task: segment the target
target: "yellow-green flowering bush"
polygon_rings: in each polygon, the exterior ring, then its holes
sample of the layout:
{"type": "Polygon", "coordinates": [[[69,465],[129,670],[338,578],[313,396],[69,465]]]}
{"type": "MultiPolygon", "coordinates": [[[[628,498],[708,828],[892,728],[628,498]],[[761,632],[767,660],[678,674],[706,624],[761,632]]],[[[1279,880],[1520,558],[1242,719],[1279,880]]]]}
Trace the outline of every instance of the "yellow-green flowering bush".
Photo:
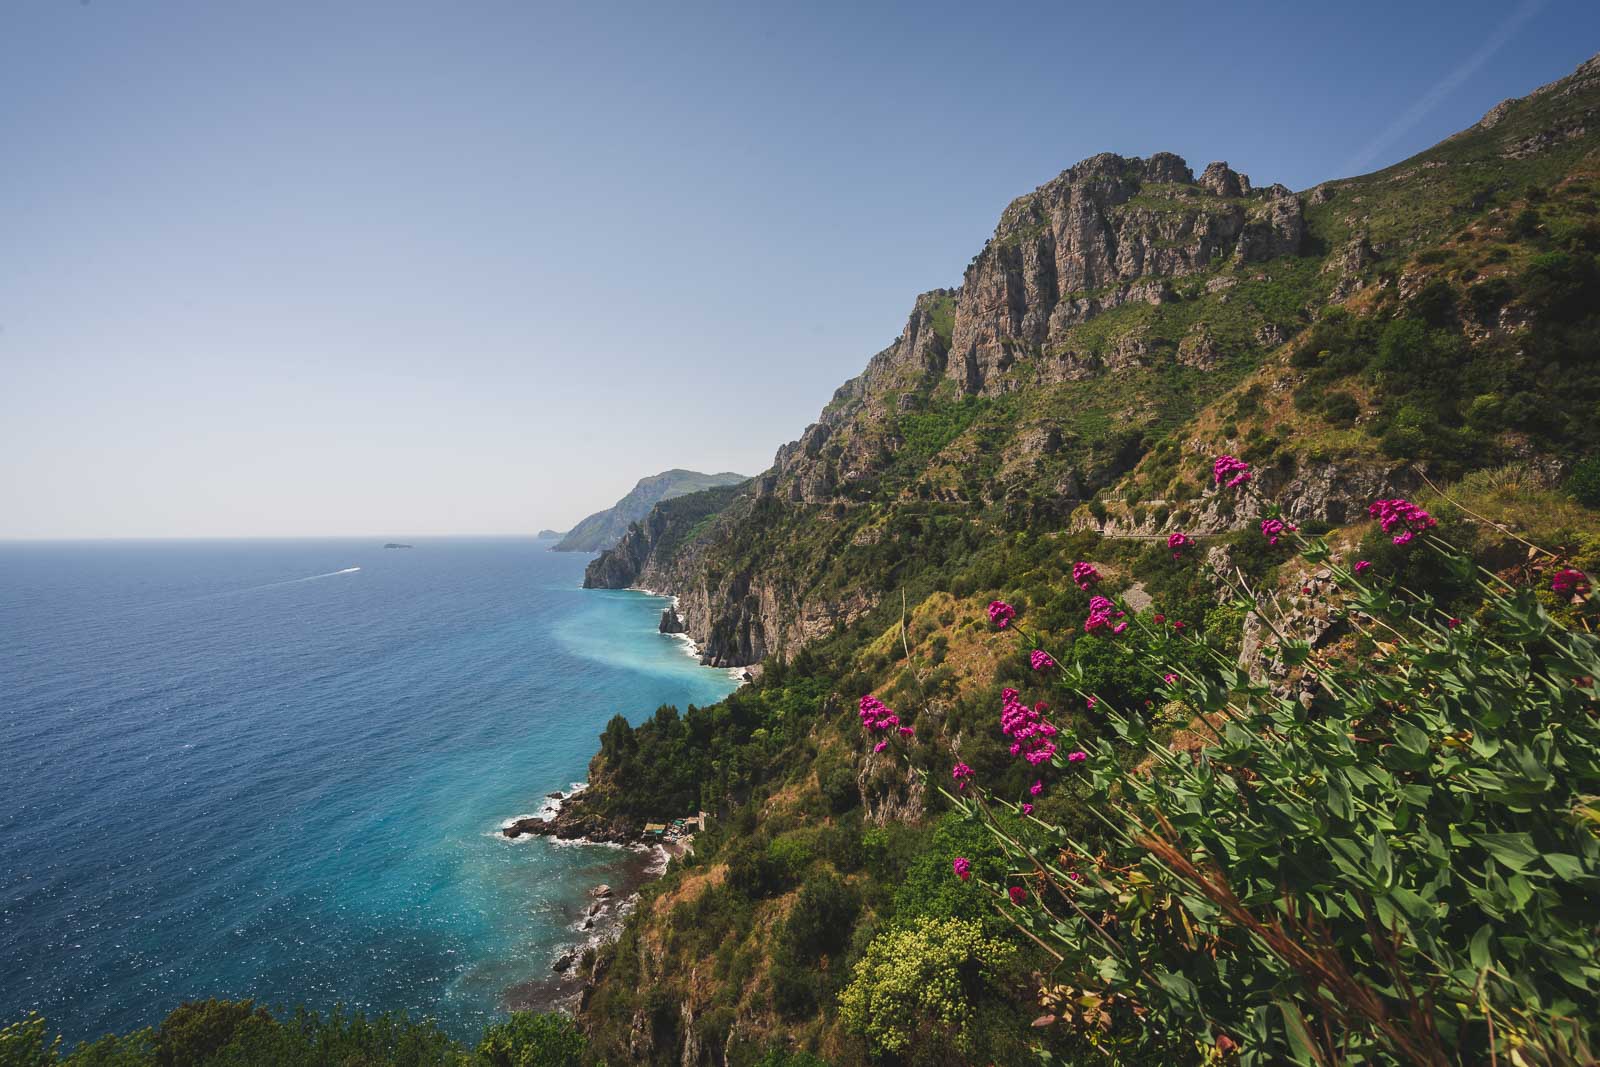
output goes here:
{"type": "Polygon", "coordinates": [[[973,1048],[974,1005],[987,987],[997,983],[1014,957],[1015,949],[1005,942],[985,936],[979,924],[968,920],[923,918],[906,927],[893,929],[875,938],[854,971],[853,979],[840,995],[841,1014],[848,1028],[866,1037],[875,1052],[901,1053],[909,1048],[915,1037],[932,1025],[943,1031],[935,1040],[952,1039],[963,1051],[973,1048]]]}

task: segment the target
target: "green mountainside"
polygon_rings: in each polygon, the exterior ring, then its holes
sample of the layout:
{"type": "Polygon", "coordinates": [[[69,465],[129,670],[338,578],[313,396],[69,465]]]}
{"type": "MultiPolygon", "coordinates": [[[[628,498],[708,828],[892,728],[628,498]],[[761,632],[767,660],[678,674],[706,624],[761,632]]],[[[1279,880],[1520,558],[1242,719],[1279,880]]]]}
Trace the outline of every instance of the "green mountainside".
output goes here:
{"type": "Polygon", "coordinates": [[[1510,366],[1491,349],[1520,346],[1528,328],[1504,291],[1527,261],[1589,232],[1598,69],[1593,61],[1562,82],[1494,109],[1480,124],[1392,168],[1294,193],[1280,186],[1257,188],[1218,162],[1197,178],[1176,156],[1092,157],[1006,207],[993,237],[967,267],[962,287],[919,296],[903,334],[838,391],[819,419],[754,482],[742,522],[710,524],[697,542],[647,559],[656,587],[680,596],[686,623],[711,663],[737,665],[784,653],[859,617],[929,561],[925,551],[900,557],[902,521],[980,522],[1007,529],[1103,524],[1102,511],[1150,536],[1182,520],[1224,530],[1242,521],[1194,512],[1201,479],[1197,456],[1231,450],[1273,459],[1272,495],[1298,520],[1338,521],[1354,501],[1419,485],[1407,463],[1422,459],[1435,477],[1539,454],[1558,464],[1584,451],[1582,423],[1593,423],[1592,399],[1565,387],[1546,398],[1564,409],[1547,427],[1530,426],[1526,399],[1548,384],[1548,360],[1513,380],[1459,383],[1476,391],[1433,406],[1403,403],[1400,383],[1339,370],[1283,366],[1289,351],[1324,335],[1329,310],[1385,323],[1432,281],[1450,285],[1467,306],[1456,325],[1461,352],[1439,352],[1435,359],[1453,363],[1470,347],[1487,365],[1510,366]],[[1236,414],[1287,387],[1300,397],[1295,419],[1333,393],[1342,426],[1319,416],[1287,442],[1274,408],[1236,414]]]}
{"type": "Polygon", "coordinates": [[[673,469],[640,479],[633,489],[610,508],[588,516],[572,527],[552,549],[556,551],[574,551],[591,552],[611,548],[622,538],[631,524],[645,518],[656,504],[666,500],[712,488],[739,484],[749,480],[747,476],[728,472],[710,475],[681,469],[673,469]]]}
{"type": "MultiPolygon", "coordinates": [[[[1036,772],[1009,756],[995,723],[1006,690],[1049,697],[1026,652],[993,627],[983,605],[1002,599],[1100,706],[1148,708],[1134,733],[1061,713],[1130,772],[1200,758],[1216,728],[1106,632],[1084,632],[1092,593],[1071,580],[1075,562],[1090,560],[1140,628],[1178,619],[1191,646],[1172,665],[1230,664],[1220,693],[1295,709],[1325,700],[1305,657],[1360,678],[1376,646],[1361,628],[1392,600],[1352,600],[1350,572],[1317,561],[1359,556],[1404,592],[1485,631],[1511,626],[1469,577],[1474,560],[1540,603],[1557,625],[1593,626],[1548,587],[1564,565],[1595,573],[1600,547],[1600,57],[1559,82],[1496,108],[1471,129],[1386,170],[1293,193],[1212,164],[1197,177],[1177,156],[1091,158],[1011,204],[958,287],[919,296],[905,329],[752,484],[676,520],[663,508],[590,569],[591,585],[640,584],[674,593],[707,663],[764,665],[760,679],[713,708],[662,709],[635,728],[619,716],[605,732],[581,806],[606,817],[716,813],[691,855],[649,888],[618,942],[593,960],[580,1018],[596,1054],[616,1063],[1039,1062],[1224,1062],[1313,1062],[1322,1039],[1274,1007],[1223,1033],[1225,977],[1118,978],[1117,968],[1076,976],[1054,953],[1072,914],[1032,934],[974,887],[1018,876],[983,815],[951,793],[951,765],[969,766],[993,796],[1023,797],[1036,772]],[[1463,557],[1408,554],[1366,518],[1372,501],[1404,496],[1428,506],[1463,557]],[[916,737],[884,753],[863,735],[855,702],[869,692],[916,721],[916,737]],[[1243,491],[1218,486],[1212,460],[1226,453],[1253,467],[1243,491]],[[1208,1002],[1201,1030],[1172,1004],[1208,1002]],[[1277,544],[1260,530],[1267,520],[1298,528],[1277,544]],[[971,859],[973,882],[951,877],[952,856],[971,859]],[[1299,557],[1290,537],[1317,537],[1299,557]]],[[[1033,828],[1002,821],[1035,858],[1071,843],[1103,857],[1125,847],[1087,783],[1038,796],[1033,828]]],[[[1457,1049],[1441,1059],[1394,1054],[1393,1023],[1338,1017],[1328,1027],[1373,1043],[1348,1062],[1488,1062],[1482,1020],[1433,1045],[1457,1049]]],[[[1600,961],[1581,947],[1565,995],[1544,1002],[1557,1015],[1600,1005],[1600,961]]],[[[1529,1038],[1523,1062],[1590,1062],[1579,1026],[1564,1058],[1529,1038]]],[[[1413,857],[1453,876],[1485,861],[1413,857]]],[[[1417,653],[1417,678],[1447,662],[1438,650],[1417,653]]],[[[1229,944],[1189,934],[1196,961],[1229,944]]],[[[1133,931],[1180,920],[1161,910],[1142,914],[1133,931]]],[[[1570,846],[1593,862],[1600,848],[1587,830],[1570,846]]],[[[1290,1004],[1307,978],[1275,976],[1290,1004]]],[[[1502,952],[1488,927],[1473,960],[1502,952]]],[[[1216,914],[1180,894],[1191,923],[1216,914]]],[[[1417,634],[1417,616],[1396,623],[1394,643],[1417,634]]],[[[1563,948],[1594,940],[1565,927],[1563,948]]],[[[1600,934],[1592,908],[1578,928],[1600,934]]]]}

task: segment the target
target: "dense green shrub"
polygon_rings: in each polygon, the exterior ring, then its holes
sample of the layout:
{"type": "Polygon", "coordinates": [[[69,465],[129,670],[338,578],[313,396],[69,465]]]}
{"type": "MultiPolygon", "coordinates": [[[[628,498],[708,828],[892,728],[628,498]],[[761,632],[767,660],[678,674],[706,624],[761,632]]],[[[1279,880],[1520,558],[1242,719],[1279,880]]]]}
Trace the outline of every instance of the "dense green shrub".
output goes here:
{"type": "Polygon", "coordinates": [[[571,1017],[555,1014],[517,1013],[505,1022],[489,1026],[474,1054],[473,1063],[482,1067],[579,1067],[583,1060],[586,1044],[571,1017]]]}
{"type": "Polygon", "coordinates": [[[1322,401],[1321,410],[1324,418],[1333,425],[1340,427],[1348,427],[1354,424],[1360,412],[1360,404],[1353,395],[1345,391],[1335,391],[1327,394],[1322,401]]]}
{"type": "Polygon", "coordinates": [[[300,1008],[282,1020],[250,1001],[212,1000],[185,1003],[172,1011],[158,1027],[83,1043],[64,1055],[59,1039],[49,1040],[45,1020],[36,1015],[0,1029],[0,1067],[265,1067],[378,1067],[576,1067],[583,1062],[587,1044],[570,1017],[558,1014],[513,1013],[507,1020],[488,1026],[478,1046],[469,1049],[448,1037],[431,1022],[413,1022],[401,1014],[361,1015],[337,1010],[326,1016],[300,1008]]]}
{"type": "Polygon", "coordinates": [[[853,890],[831,874],[819,874],[808,878],[802,886],[799,895],[784,922],[780,935],[780,947],[795,960],[814,961],[823,956],[837,954],[848,944],[859,906],[859,899],[853,890]]]}
{"type": "Polygon", "coordinates": [[[1592,508],[1600,508],[1600,456],[1592,456],[1580,461],[1574,466],[1565,483],[1565,488],[1578,502],[1592,508]]]}

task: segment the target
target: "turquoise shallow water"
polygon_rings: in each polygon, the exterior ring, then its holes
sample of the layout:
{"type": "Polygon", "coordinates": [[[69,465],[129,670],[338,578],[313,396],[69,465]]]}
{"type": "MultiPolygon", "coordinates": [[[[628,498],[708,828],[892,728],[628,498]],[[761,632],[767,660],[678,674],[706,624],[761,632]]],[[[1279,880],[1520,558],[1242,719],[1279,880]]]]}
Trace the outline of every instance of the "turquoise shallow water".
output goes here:
{"type": "Polygon", "coordinates": [[[637,721],[663,703],[712,703],[734,687],[728,672],[703,668],[655,629],[663,601],[637,593],[581,590],[584,555],[555,554],[533,541],[446,539],[391,551],[367,540],[0,544],[0,1020],[38,1009],[70,1040],[155,1022],[182,999],[216,995],[325,1007],[404,1008],[471,1038],[527,980],[545,978],[558,947],[574,940],[589,887],[619,877],[630,854],[604,847],[506,841],[493,831],[582,778],[603,724],[618,711],[637,721]]]}

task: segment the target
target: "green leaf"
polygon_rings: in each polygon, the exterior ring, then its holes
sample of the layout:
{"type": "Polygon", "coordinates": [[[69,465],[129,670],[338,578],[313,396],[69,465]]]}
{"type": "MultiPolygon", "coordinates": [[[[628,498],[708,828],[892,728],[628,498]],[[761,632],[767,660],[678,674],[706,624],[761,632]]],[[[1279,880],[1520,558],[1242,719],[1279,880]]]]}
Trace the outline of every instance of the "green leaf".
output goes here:
{"type": "Polygon", "coordinates": [[[1430,740],[1428,734],[1419,728],[1407,722],[1399,722],[1396,727],[1397,741],[1403,749],[1418,754],[1426,754],[1430,747],[1430,740]]]}
{"type": "Polygon", "coordinates": [[[1544,853],[1541,857],[1557,876],[1565,880],[1574,882],[1593,877],[1586,872],[1580,859],[1576,856],[1564,853],[1544,853]]]}
{"type": "Polygon", "coordinates": [[[1185,976],[1179,973],[1167,971],[1157,971],[1156,976],[1158,983],[1176,998],[1189,1004],[1194,1004],[1198,1002],[1198,991],[1192,982],[1185,976]]]}
{"type": "Polygon", "coordinates": [[[1299,1010],[1290,1001],[1280,1000],[1276,1002],[1282,1015],[1295,1061],[1299,1063],[1317,1063],[1321,1058],[1313,1051],[1315,1046],[1299,1010]]]}
{"type": "Polygon", "coordinates": [[[1473,840],[1491,854],[1494,858],[1513,871],[1521,871],[1541,856],[1530,835],[1522,832],[1496,833],[1478,835],[1473,840]]]}
{"type": "Polygon", "coordinates": [[[1469,957],[1475,970],[1481,971],[1490,965],[1491,960],[1489,950],[1492,928],[1491,924],[1484,924],[1476,933],[1471,940],[1469,947],[1469,957]]]}
{"type": "Polygon", "coordinates": [[[1328,784],[1328,805],[1333,814],[1342,819],[1351,820],[1353,813],[1353,806],[1347,778],[1342,774],[1336,771],[1329,773],[1328,784]]]}
{"type": "Polygon", "coordinates": [[[1392,859],[1386,840],[1381,833],[1374,834],[1370,857],[1375,882],[1381,887],[1386,888],[1392,881],[1393,876],[1392,859]]]}

